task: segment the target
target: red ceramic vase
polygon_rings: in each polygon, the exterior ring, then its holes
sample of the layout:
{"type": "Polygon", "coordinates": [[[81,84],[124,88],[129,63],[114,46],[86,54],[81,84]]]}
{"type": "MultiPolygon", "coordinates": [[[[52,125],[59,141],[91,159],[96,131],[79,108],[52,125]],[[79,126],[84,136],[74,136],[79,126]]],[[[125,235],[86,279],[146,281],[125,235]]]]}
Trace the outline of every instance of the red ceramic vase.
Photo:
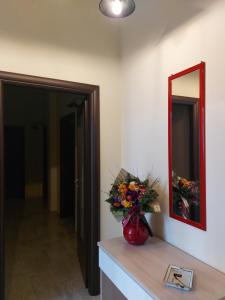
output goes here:
{"type": "Polygon", "coordinates": [[[125,239],[129,244],[136,245],[141,245],[145,243],[149,236],[149,232],[146,225],[141,221],[139,216],[136,216],[126,224],[123,229],[123,234],[125,239]]]}

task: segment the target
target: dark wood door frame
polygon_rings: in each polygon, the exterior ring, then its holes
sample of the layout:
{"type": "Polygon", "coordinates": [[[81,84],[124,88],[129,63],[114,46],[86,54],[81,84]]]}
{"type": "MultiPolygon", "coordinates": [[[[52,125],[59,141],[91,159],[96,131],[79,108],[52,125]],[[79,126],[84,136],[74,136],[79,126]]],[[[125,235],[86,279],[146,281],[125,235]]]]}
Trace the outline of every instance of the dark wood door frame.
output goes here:
{"type": "Polygon", "coordinates": [[[99,283],[98,254],[97,243],[100,237],[100,120],[99,97],[99,87],[95,85],[85,84],[73,82],[33,76],[6,72],[0,72],[0,300],[5,300],[4,296],[5,286],[5,274],[4,265],[5,261],[4,246],[4,170],[4,129],[4,112],[3,108],[4,104],[4,86],[7,85],[27,86],[51,90],[66,91],[73,93],[78,93],[87,95],[87,99],[85,105],[85,131],[86,135],[85,148],[85,162],[86,160],[85,171],[86,186],[85,193],[85,202],[88,203],[88,208],[86,211],[86,227],[89,227],[86,231],[86,236],[88,275],[87,281],[89,293],[93,295],[99,294],[99,283]]]}

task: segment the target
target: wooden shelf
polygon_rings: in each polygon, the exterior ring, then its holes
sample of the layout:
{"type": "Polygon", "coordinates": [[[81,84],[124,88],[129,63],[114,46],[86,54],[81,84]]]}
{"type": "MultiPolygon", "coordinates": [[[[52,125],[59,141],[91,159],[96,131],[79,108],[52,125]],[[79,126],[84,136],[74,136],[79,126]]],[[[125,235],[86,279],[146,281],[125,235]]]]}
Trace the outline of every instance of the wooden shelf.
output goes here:
{"type": "MultiPolygon", "coordinates": [[[[146,299],[161,300],[184,300],[188,299],[199,300],[218,300],[225,297],[225,274],[222,273],[164,241],[154,237],[148,240],[146,244],[142,246],[131,246],[122,238],[118,238],[101,242],[99,244],[99,264],[101,270],[128,300],[142,300],[146,299]],[[163,279],[169,264],[185,267],[194,270],[193,291],[184,291],[164,286],[163,279]]],[[[104,300],[110,300],[107,298],[101,298],[104,300]]]]}

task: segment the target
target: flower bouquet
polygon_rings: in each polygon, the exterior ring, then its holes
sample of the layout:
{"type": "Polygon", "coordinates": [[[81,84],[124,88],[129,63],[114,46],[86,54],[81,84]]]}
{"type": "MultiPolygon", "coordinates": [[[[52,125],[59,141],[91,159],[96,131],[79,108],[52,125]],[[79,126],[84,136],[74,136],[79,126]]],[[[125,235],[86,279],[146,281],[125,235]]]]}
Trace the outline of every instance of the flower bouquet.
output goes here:
{"type": "Polygon", "coordinates": [[[154,188],[154,187],[158,181],[156,178],[151,184],[149,178],[143,181],[122,169],[113,184],[109,194],[109,198],[106,200],[110,205],[110,209],[112,213],[116,216],[123,216],[122,226],[123,224],[123,233],[126,240],[131,244],[139,245],[144,243],[148,236],[152,236],[152,232],[150,227],[145,217],[145,213],[156,213],[160,212],[160,208],[159,204],[156,200],[158,196],[158,194],[154,188]]]}

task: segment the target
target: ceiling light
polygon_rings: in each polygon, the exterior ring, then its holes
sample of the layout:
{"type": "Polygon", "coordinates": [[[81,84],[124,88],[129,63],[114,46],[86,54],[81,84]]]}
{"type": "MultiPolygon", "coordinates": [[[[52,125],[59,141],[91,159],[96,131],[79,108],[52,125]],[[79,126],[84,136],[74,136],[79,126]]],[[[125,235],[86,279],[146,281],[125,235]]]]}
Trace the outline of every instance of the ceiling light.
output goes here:
{"type": "Polygon", "coordinates": [[[132,0],[102,0],[99,5],[99,8],[100,10],[105,16],[115,18],[121,18],[126,17],[133,13],[135,9],[135,2],[132,0]]]}

